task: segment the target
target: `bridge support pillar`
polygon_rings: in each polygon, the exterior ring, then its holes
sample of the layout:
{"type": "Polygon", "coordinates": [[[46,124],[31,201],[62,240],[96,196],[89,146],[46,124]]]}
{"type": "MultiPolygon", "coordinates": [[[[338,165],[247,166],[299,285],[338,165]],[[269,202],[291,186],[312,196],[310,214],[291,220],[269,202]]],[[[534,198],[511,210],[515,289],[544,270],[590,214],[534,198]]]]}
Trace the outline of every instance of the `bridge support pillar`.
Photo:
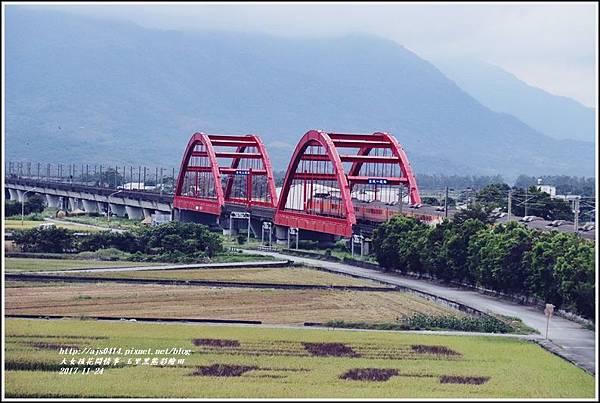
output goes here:
{"type": "Polygon", "coordinates": [[[78,198],[70,197],[68,199],[68,209],[71,211],[78,209],[80,209],[81,202],[80,201],[78,198]]]}
{"type": "Polygon", "coordinates": [[[143,212],[144,219],[151,217],[155,212],[154,210],[146,208],[142,208],[143,212]]]}
{"type": "Polygon", "coordinates": [[[275,228],[275,233],[276,243],[279,244],[283,245],[287,245],[288,229],[288,227],[276,225],[275,228]]]}
{"type": "Polygon", "coordinates": [[[16,189],[12,189],[10,188],[8,189],[10,196],[10,200],[15,201],[19,201],[18,192],[16,189]]]}
{"type": "Polygon", "coordinates": [[[126,207],[123,205],[111,203],[109,203],[110,211],[110,213],[118,217],[125,218],[127,215],[126,207]]]}
{"type": "Polygon", "coordinates": [[[127,206],[125,206],[126,212],[129,219],[136,220],[142,220],[144,217],[143,213],[143,209],[139,207],[127,206]]]}
{"type": "Polygon", "coordinates": [[[368,255],[370,253],[371,247],[371,242],[367,241],[364,241],[363,244],[363,255],[368,255]]]}
{"type": "Polygon", "coordinates": [[[86,213],[98,213],[98,206],[96,200],[92,201],[84,199],[82,200],[83,204],[84,210],[86,213]]]}
{"type": "Polygon", "coordinates": [[[107,213],[108,211],[108,203],[97,201],[96,204],[97,204],[97,208],[99,213],[107,213]]]}
{"type": "Polygon", "coordinates": [[[55,208],[60,208],[61,206],[61,201],[59,196],[54,195],[46,194],[46,202],[48,206],[48,207],[55,208]]]}
{"type": "Polygon", "coordinates": [[[256,239],[261,239],[261,236],[260,236],[262,228],[262,223],[260,219],[252,219],[251,217],[250,223],[250,227],[251,231],[255,238],[256,239]]]}
{"type": "Polygon", "coordinates": [[[25,199],[25,202],[27,199],[27,195],[25,195],[25,192],[21,190],[17,190],[17,200],[21,202],[22,201],[25,199]]]}

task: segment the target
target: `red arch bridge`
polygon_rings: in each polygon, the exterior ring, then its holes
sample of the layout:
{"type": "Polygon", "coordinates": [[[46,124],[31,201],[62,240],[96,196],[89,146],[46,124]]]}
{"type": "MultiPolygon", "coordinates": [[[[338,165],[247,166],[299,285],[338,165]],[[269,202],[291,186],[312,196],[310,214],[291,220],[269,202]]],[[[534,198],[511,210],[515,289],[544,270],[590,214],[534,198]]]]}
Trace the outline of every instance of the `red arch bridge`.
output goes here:
{"type": "Polygon", "coordinates": [[[311,129],[300,139],[294,152],[281,188],[276,190],[271,163],[266,149],[258,136],[195,133],[190,139],[183,155],[173,201],[173,215],[176,220],[198,222],[221,228],[227,233],[235,234],[239,230],[258,237],[264,236],[264,230],[273,231],[278,242],[289,242],[291,237],[329,242],[354,235],[369,236],[377,225],[397,214],[411,215],[431,223],[440,221],[442,214],[413,209],[409,206],[419,205],[421,201],[416,180],[404,149],[391,134],[380,132],[365,134],[332,133],[311,129]]]}

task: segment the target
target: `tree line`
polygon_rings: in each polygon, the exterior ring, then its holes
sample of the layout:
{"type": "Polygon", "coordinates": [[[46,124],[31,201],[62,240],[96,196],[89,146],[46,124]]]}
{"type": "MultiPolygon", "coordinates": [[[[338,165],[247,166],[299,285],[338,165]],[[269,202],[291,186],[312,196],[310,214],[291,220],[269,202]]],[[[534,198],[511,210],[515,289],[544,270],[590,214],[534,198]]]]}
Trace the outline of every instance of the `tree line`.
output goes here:
{"type": "Polygon", "coordinates": [[[508,205],[508,193],[512,190],[512,198],[511,213],[515,216],[535,216],[540,217],[546,220],[574,220],[574,214],[570,203],[564,200],[553,198],[548,194],[540,190],[535,186],[530,186],[528,189],[515,187],[511,189],[506,183],[495,183],[486,186],[477,193],[475,200],[489,210],[499,208],[503,211],[507,211],[508,205]]]}
{"type": "Polygon", "coordinates": [[[594,319],[595,305],[595,244],[575,235],[556,231],[544,232],[529,229],[520,223],[512,221],[506,224],[492,225],[487,213],[482,206],[476,205],[432,228],[410,217],[397,216],[376,228],[373,237],[373,248],[379,264],[386,269],[402,273],[416,273],[449,282],[456,282],[484,288],[511,295],[534,297],[563,309],[571,311],[590,319],[594,319]]]}
{"type": "Polygon", "coordinates": [[[23,204],[21,202],[14,200],[5,200],[5,209],[4,216],[7,217],[20,216],[23,211],[24,216],[25,215],[37,213],[41,213],[45,208],[45,199],[42,195],[34,194],[29,197],[23,204]]]}
{"type": "Polygon", "coordinates": [[[521,175],[516,180],[514,186],[521,188],[537,185],[538,179],[542,179],[542,183],[551,185],[556,187],[557,194],[568,195],[572,194],[591,197],[595,195],[595,177],[581,177],[562,175],[544,175],[537,177],[533,176],[521,175]]]}
{"type": "Polygon", "coordinates": [[[132,254],[140,260],[175,261],[184,261],[206,257],[211,257],[223,251],[222,238],[217,234],[209,231],[208,227],[204,225],[191,223],[185,223],[173,221],[159,226],[138,229],[131,231],[120,232],[100,231],[87,234],[83,236],[75,236],[74,231],[57,227],[28,229],[13,232],[13,241],[26,252],[51,253],[69,253],[90,252],[112,248],[123,252],[132,254]]]}

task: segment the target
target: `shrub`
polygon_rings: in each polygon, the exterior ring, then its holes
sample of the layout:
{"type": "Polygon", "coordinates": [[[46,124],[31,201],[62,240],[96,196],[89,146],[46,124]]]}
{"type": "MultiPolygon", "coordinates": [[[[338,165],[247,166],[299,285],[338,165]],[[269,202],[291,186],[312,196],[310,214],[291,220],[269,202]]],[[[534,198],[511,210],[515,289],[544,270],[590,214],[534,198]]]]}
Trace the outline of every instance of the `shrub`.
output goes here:
{"type": "Polygon", "coordinates": [[[73,251],[74,239],[73,232],[64,228],[55,227],[41,228],[35,228],[15,231],[13,237],[14,242],[21,247],[23,251],[27,252],[58,253],[69,252],[73,251]]]}

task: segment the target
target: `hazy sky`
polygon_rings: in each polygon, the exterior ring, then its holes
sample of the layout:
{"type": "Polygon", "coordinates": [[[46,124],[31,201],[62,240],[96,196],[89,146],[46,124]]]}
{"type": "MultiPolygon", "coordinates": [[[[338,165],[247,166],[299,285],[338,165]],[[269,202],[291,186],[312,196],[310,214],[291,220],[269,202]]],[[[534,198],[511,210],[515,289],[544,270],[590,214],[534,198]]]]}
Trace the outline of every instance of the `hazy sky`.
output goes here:
{"type": "Polygon", "coordinates": [[[569,96],[588,106],[596,106],[598,5],[591,3],[498,3],[478,4],[456,3],[295,3],[239,3],[157,4],[54,6],[74,12],[129,20],[146,27],[193,30],[211,29],[262,32],[276,35],[297,36],[319,36],[342,35],[349,32],[366,32],[389,38],[403,45],[426,59],[447,58],[474,58],[500,66],[530,84],[557,95],[569,96]]]}

